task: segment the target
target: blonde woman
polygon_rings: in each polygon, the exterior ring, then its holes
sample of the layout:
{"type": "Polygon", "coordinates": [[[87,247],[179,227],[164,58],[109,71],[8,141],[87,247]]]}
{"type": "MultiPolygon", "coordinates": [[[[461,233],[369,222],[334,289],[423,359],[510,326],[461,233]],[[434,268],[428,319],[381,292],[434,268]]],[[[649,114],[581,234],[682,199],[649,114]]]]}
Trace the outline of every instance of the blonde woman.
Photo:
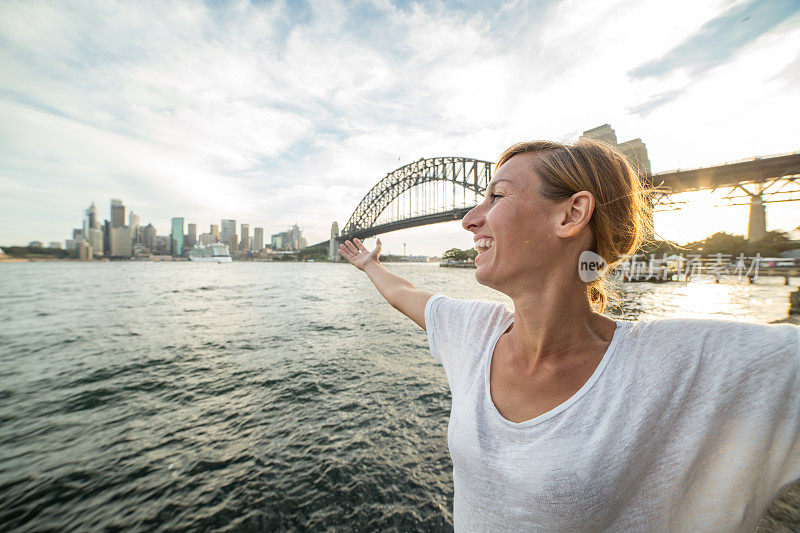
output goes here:
{"type": "Polygon", "coordinates": [[[601,314],[607,301],[603,278],[585,283],[578,274],[579,255],[588,250],[598,254],[611,266],[637,249],[650,227],[648,204],[638,178],[620,152],[601,143],[583,139],[574,145],[545,142],[517,143],[502,154],[484,200],[463,218],[463,228],[473,233],[479,253],[475,260],[477,282],[510,296],[515,308],[512,314],[502,304],[453,298],[424,291],[380,265],[380,241],[371,252],[357,238],[339,247],[340,254],[367,275],[390,304],[426,330],[433,358],[444,367],[453,398],[447,439],[453,464],[455,531],[753,531],[768,503],[786,486],[800,477],[800,328],[792,325],[764,325],[705,319],[614,320],[601,314]]]}

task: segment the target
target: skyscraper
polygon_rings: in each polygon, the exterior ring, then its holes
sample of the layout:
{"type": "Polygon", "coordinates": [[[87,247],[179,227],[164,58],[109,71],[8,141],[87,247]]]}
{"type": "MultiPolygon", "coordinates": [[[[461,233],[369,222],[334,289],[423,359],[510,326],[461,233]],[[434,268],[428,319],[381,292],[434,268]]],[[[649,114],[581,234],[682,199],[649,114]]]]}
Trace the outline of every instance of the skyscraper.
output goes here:
{"type": "Polygon", "coordinates": [[[240,250],[246,250],[250,248],[250,243],[249,224],[240,224],[240,250]]]}
{"type": "Polygon", "coordinates": [[[110,253],[111,245],[111,225],[109,220],[105,219],[102,227],[103,235],[103,247],[104,253],[110,253]]]}
{"type": "Polygon", "coordinates": [[[97,215],[97,208],[93,202],[85,211],[85,215],[84,219],[83,228],[84,235],[88,238],[91,229],[100,229],[99,221],[97,215]]]}
{"type": "Polygon", "coordinates": [[[211,242],[220,242],[220,235],[219,226],[217,225],[210,225],[210,234],[212,235],[213,241],[211,242]]]}
{"type": "Polygon", "coordinates": [[[97,229],[101,228],[97,214],[97,209],[93,201],[90,207],[86,211],[86,216],[89,228],[97,229]]]}
{"type": "Polygon", "coordinates": [[[238,238],[236,234],[234,234],[230,236],[228,244],[229,244],[229,250],[231,254],[238,251],[238,238]]]}
{"type": "Polygon", "coordinates": [[[187,246],[192,247],[196,244],[197,240],[197,225],[193,223],[189,223],[187,227],[187,246]]]}
{"type": "Polygon", "coordinates": [[[123,226],[121,227],[111,228],[111,248],[110,253],[111,257],[124,258],[130,258],[132,255],[133,244],[132,233],[132,227],[128,226],[123,226]]]}
{"type": "Polygon", "coordinates": [[[183,252],[184,220],[182,217],[172,218],[171,225],[171,255],[174,257],[181,257],[183,252]]]}
{"type": "Polygon", "coordinates": [[[89,233],[87,239],[90,245],[95,256],[102,256],[104,252],[104,238],[103,231],[99,229],[93,228],[88,230],[89,233]]]}
{"type": "Polygon", "coordinates": [[[110,207],[111,221],[111,226],[112,228],[124,226],[125,212],[125,207],[121,200],[117,199],[111,199],[110,207]]]}
{"type": "Polygon", "coordinates": [[[129,213],[129,225],[131,232],[131,236],[133,244],[140,244],[140,219],[139,215],[134,214],[132,210],[129,213]]]}
{"type": "Polygon", "coordinates": [[[226,244],[230,243],[230,236],[236,234],[236,221],[223,219],[221,222],[221,226],[220,241],[226,244]]]}
{"type": "Polygon", "coordinates": [[[254,242],[253,251],[260,251],[264,249],[264,232],[263,228],[257,227],[254,230],[254,242]]]}
{"type": "Polygon", "coordinates": [[[157,235],[156,228],[152,224],[148,224],[142,231],[142,244],[153,252],[155,252],[157,248],[157,235]]]}

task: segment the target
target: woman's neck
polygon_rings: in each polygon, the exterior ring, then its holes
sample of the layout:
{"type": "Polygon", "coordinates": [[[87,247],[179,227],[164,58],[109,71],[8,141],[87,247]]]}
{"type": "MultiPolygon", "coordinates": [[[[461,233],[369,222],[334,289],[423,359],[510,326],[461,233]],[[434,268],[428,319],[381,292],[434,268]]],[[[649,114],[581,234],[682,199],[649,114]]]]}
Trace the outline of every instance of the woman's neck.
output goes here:
{"type": "Polygon", "coordinates": [[[571,360],[604,353],[612,338],[617,322],[593,311],[586,296],[586,286],[582,283],[568,286],[560,284],[548,284],[543,291],[529,292],[512,297],[515,309],[513,328],[508,333],[508,346],[514,358],[523,359],[530,374],[554,369],[571,360]]]}

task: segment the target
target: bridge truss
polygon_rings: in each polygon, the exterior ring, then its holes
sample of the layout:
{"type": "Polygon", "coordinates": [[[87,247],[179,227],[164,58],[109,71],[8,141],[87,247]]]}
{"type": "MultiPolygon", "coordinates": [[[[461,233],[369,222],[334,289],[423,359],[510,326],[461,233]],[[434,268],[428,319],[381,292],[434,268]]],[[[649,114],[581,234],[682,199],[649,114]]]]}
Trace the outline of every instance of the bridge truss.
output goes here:
{"type": "Polygon", "coordinates": [[[342,230],[341,239],[364,238],[400,229],[462,218],[483,196],[492,176],[492,162],[463,157],[435,157],[415,161],[391,172],[378,182],[362,199],[342,230]]]}

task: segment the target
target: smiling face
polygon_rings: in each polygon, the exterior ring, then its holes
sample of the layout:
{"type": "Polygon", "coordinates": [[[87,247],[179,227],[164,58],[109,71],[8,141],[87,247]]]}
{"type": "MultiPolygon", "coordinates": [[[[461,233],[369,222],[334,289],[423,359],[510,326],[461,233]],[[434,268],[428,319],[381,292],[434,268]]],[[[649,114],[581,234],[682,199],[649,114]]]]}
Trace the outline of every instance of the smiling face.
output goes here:
{"type": "Polygon", "coordinates": [[[540,179],[534,170],[537,156],[533,154],[519,154],[510,159],[498,169],[488,188],[484,201],[465,215],[461,226],[473,233],[479,253],[475,260],[477,268],[475,275],[478,282],[509,295],[516,291],[536,287],[537,283],[550,279],[550,274],[563,268],[570,251],[565,236],[564,221],[568,212],[564,208],[569,199],[562,201],[552,201],[539,193],[540,179]]]}

